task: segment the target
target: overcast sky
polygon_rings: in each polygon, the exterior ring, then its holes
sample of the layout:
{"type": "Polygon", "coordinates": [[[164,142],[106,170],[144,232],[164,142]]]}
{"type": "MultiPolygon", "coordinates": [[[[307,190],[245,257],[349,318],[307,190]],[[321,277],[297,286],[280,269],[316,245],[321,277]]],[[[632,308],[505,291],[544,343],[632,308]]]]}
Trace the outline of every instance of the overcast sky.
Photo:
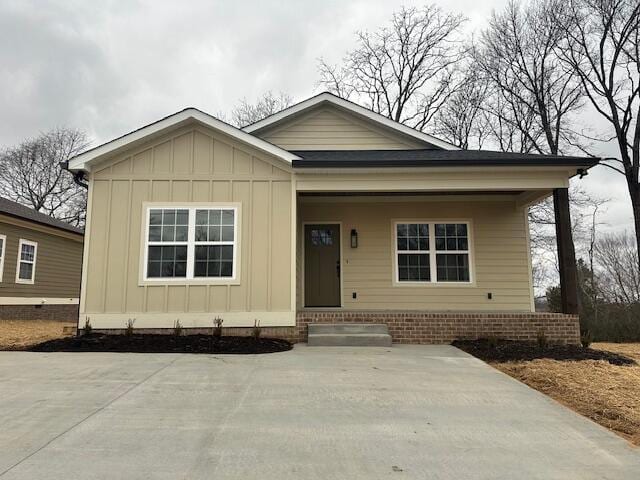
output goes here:
{"type": "MultiPolygon", "coordinates": [[[[386,23],[391,13],[401,5],[421,5],[425,2],[372,0],[218,1],[212,0],[166,1],[102,0],[98,2],[75,0],[50,1],[0,0],[0,145],[8,146],[55,126],[77,127],[87,131],[95,143],[103,142],[188,106],[193,106],[214,114],[228,111],[243,97],[252,100],[267,90],[288,92],[297,101],[318,92],[317,58],[321,56],[332,62],[338,62],[346,50],[354,44],[354,31],[361,29],[372,30],[386,23]]],[[[612,199],[604,218],[611,228],[631,227],[631,211],[623,177],[599,167],[581,182],[589,191],[612,199]]],[[[502,8],[507,0],[452,0],[434,2],[451,11],[464,13],[469,19],[467,27],[470,35],[483,27],[492,10],[502,8]]],[[[582,119],[586,125],[600,125],[596,115],[586,111],[582,119]]],[[[601,155],[616,155],[615,149],[604,149],[601,155]]]]}

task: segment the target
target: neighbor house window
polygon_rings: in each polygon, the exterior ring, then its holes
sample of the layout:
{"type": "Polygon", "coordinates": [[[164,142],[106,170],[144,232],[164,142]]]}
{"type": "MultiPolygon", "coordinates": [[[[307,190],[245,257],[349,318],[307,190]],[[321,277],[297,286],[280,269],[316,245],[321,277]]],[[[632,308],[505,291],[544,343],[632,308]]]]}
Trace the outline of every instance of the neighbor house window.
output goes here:
{"type": "Polygon", "coordinates": [[[3,273],[4,267],[4,262],[6,247],[6,236],[2,235],[0,235],[0,282],[2,282],[3,273]]]}
{"type": "Polygon", "coordinates": [[[429,283],[460,282],[470,282],[469,239],[469,223],[453,223],[421,222],[397,222],[395,226],[395,251],[396,281],[400,283],[407,282],[429,283]]]}
{"type": "Polygon", "coordinates": [[[18,255],[16,273],[16,283],[30,284],[34,284],[37,252],[37,242],[27,241],[29,240],[19,239],[18,255]]]}
{"type": "Polygon", "coordinates": [[[237,209],[233,207],[180,207],[170,208],[152,207],[148,209],[145,275],[146,280],[235,279],[237,240],[237,209]]]}

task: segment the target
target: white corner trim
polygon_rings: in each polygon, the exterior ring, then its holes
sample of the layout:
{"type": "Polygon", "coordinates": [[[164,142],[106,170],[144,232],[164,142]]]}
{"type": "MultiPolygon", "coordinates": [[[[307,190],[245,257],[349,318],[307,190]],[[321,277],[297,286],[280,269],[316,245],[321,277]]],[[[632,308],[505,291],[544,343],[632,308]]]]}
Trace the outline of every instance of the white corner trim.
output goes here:
{"type": "Polygon", "coordinates": [[[392,120],[384,116],[350,101],[346,100],[328,92],[324,92],[320,94],[303,101],[274,114],[262,120],[247,126],[242,129],[249,134],[281,121],[292,115],[313,107],[323,102],[334,105],[358,115],[383,126],[399,132],[405,135],[447,150],[460,150],[460,148],[430,135],[392,120]]]}
{"type": "Polygon", "coordinates": [[[0,305],[46,305],[44,304],[53,305],[79,305],[79,298],[67,298],[45,297],[0,297],[0,305]]]}
{"type": "Polygon", "coordinates": [[[194,108],[188,108],[141,128],[80,154],[69,160],[68,168],[73,171],[88,170],[88,166],[95,161],[120,149],[124,148],[131,143],[142,140],[147,136],[159,133],[168,128],[185,124],[191,120],[194,120],[248,144],[259,150],[279,158],[289,164],[294,160],[301,158],[279,147],[219,120],[204,112],[194,108]]]}
{"type": "Polygon", "coordinates": [[[3,278],[4,262],[6,255],[6,248],[7,246],[6,235],[0,235],[1,250],[0,253],[0,282],[2,282],[3,278]]]}
{"type": "Polygon", "coordinates": [[[39,243],[27,240],[21,238],[19,241],[17,256],[16,266],[15,283],[20,284],[34,284],[36,271],[37,253],[39,243]],[[23,261],[21,258],[21,254],[23,245],[29,245],[34,247],[33,261],[24,261],[26,263],[32,263],[32,272],[31,279],[22,279],[19,277],[20,273],[20,265],[23,261]]]}

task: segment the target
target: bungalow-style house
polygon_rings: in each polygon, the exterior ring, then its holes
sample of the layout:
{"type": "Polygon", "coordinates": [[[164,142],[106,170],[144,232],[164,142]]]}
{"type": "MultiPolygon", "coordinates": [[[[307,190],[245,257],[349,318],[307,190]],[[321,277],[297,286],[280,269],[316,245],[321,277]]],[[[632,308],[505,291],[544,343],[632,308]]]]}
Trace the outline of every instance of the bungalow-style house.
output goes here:
{"type": "Polygon", "coordinates": [[[211,328],[214,317],[222,317],[225,325],[245,334],[257,319],[266,334],[306,341],[308,324],[381,324],[397,342],[432,343],[486,336],[533,340],[542,331],[550,341],[578,342],[579,334],[575,302],[575,274],[566,195],[570,177],[584,174],[597,160],[575,157],[463,150],[329,93],[321,93],[240,130],[194,108],[185,109],[70,159],[67,168],[88,182],[89,194],[79,322],[81,329],[88,318],[94,330],[123,329],[130,319],[142,331],[172,328],[177,319],[184,328],[211,328]],[[527,216],[528,206],[552,194],[556,197],[565,314],[535,314],[527,216]]]}
{"type": "Polygon", "coordinates": [[[59,320],[74,321],[78,316],[83,240],[83,230],[44,214],[4,198],[0,198],[0,320],[59,320]]]}

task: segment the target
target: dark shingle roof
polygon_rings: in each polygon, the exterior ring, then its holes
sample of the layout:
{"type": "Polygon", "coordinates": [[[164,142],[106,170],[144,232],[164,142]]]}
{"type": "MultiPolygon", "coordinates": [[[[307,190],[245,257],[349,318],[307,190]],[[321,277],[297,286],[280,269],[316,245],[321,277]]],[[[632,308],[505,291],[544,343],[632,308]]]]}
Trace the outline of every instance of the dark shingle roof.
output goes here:
{"type": "Polygon", "coordinates": [[[556,166],[589,167],[598,164],[598,159],[589,157],[546,155],[502,152],[483,150],[447,150],[422,149],[418,150],[335,150],[291,151],[303,160],[293,160],[293,167],[301,168],[404,167],[440,167],[499,166],[556,166]]]}
{"type": "Polygon", "coordinates": [[[83,234],[83,230],[67,223],[53,218],[47,215],[7,199],[0,197],[0,214],[3,214],[33,222],[68,231],[79,234],[83,234]]]}

